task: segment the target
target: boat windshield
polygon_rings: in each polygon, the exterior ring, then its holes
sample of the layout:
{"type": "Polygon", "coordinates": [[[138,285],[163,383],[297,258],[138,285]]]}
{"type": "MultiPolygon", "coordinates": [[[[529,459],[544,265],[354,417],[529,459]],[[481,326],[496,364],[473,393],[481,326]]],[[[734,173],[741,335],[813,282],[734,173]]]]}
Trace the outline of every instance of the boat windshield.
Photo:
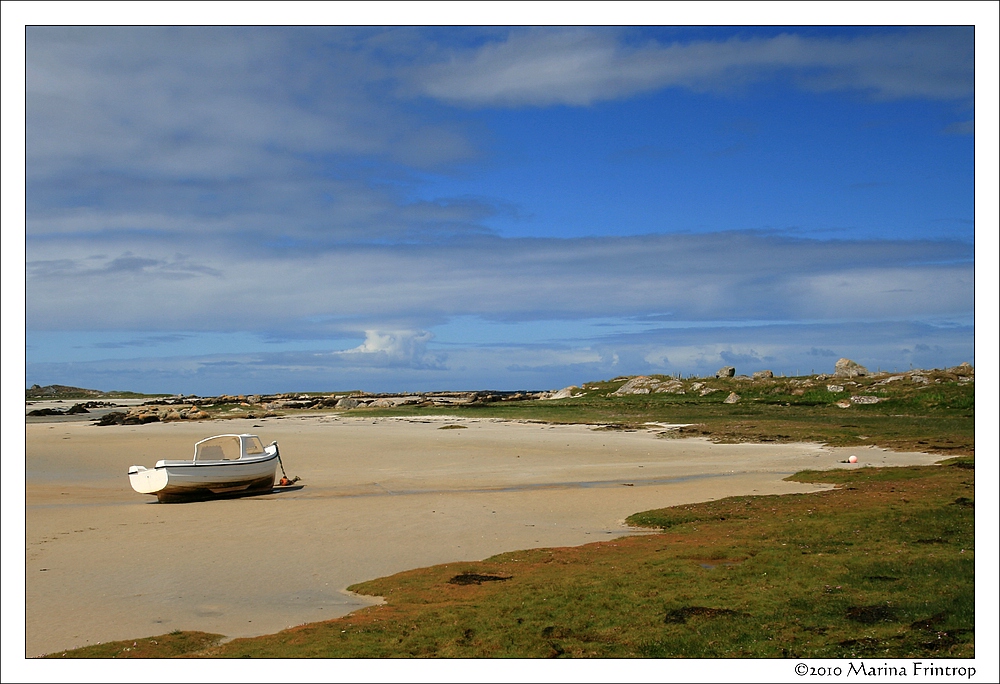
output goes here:
{"type": "Polygon", "coordinates": [[[260,455],[264,453],[264,448],[259,438],[255,436],[251,437],[243,437],[243,442],[245,454],[249,456],[260,455]]]}
{"type": "Polygon", "coordinates": [[[239,437],[234,435],[227,435],[208,439],[201,442],[196,445],[195,461],[226,460],[239,460],[241,455],[239,437]]]}

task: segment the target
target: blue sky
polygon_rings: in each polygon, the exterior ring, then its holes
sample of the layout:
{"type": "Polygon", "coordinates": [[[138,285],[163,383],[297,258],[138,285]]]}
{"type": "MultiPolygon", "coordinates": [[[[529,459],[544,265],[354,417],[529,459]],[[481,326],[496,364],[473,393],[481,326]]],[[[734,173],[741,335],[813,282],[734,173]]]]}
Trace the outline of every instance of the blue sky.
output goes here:
{"type": "Polygon", "coordinates": [[[26,385],[58,383],[105,389],[201,394],[309,390],[547,389],[631,373],[710,374],[723,365],[788,374],[829,371],[842,355],[874,368],[942,367],[975,360],[975,33],[973,27],[707,27],[67,28],[35,26],[25,30],[25,267],[26,385]]]}

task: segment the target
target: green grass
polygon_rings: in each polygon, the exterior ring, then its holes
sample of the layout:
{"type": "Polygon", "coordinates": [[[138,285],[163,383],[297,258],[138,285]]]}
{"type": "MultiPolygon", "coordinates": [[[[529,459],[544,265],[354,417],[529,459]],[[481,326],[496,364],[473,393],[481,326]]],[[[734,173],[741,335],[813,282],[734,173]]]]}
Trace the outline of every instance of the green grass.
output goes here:
{"type": "MultiPolygon", "coordinates": [[[[348,409],[268,409],[230,397],[220,397],[221,402],[201,407],[211,417],[217,419],[335,413],[371,417],[415,417],[447,414],[462,418],[485,418],[608,426],[614,429],[635,429],[648,422],[686,425],[678,429],[663,431],[662,437],[704,437],[720,442],[816,442],[837,446],[874,445],[899,450],[923,451],[945,455],[970,455],[974,453],[975,407],[975,384],[971,377],[940,370],[921,371],[928,383],[913,383],[908,377],[882,385],[888,376],[841,379],[815,376],[753,380],[744,376],[730,379],[690,378],[683,381],[684,394],[614,395],[630,378],[584,383],[577,397],[558,400],[497,401],[467,405],[348,409]],[[841,407],[836,404],[854,395],[876,396],[882,400],[876,404],[841,407]],[[703,397],[693,386],[696,381],[716,391],[703,397]],[[731,391],[741,396],[738,404],[723,403],[731,391]],[[843,385],[843,392],[829,392],[828,385],[843,385]]],[[[327,393],[310,392],[293,395],[323,396],[327,393]]],[[[667,376],[650,376],[664,380],[667,376]]]]}
{"type": "Polygon", "coordinates": [[[974,657],[974,461],[965,457],[940,466],[799,473],[795,480],[836,484],[837,489],[804,495],[738,497],[638,513],[628,520],[633,524],[659,529],[660,533],[574,547],[509,552],[478,562],[453,563],[419,569],[354,585],[352,591],[386,597],[387,602],[332,621],[304,625],[270,635],[213,645],[191,655],[214,657],[454,657],[552,657],[845,658],[974,657]]]}
{"type": "Polygon", "coordinates": [[[395,416],[452,415],[468,418],[497,418],[548,422],[611,425],[626,429],[652,422],[690,425],[664,434],[677,437],[700,436],[723,442],[818,442],[836,446],[876,445],[899,450],[916,450],[951,455],[974,454],[975,382],[959,382],[957,377],[945,371],[927,372],[929,383],[920,385],[903,380],[880,386],[875,385],[885,377],[854,379],[856,386],[845,386],[845,392],[828,392],[827,385],[845,382],[841,379],[783,378],[756,381],[746,378],[699,380],[720,391],[704,396],[690,390],[691,380],[684,381],[688,388],[685,394],[612,395],[627,379],[584,383],[583,397],[553,401],[519,401],[448,407],[403,407],[392,409],[353,409],[347,415],[395,416]],[[877,396],[885,400],[873,405],[853,405],[845,410],[835,404],[854,394],[877,396]],[[741,396],[739,404],[722,403],[731,391],[741,396]]]}

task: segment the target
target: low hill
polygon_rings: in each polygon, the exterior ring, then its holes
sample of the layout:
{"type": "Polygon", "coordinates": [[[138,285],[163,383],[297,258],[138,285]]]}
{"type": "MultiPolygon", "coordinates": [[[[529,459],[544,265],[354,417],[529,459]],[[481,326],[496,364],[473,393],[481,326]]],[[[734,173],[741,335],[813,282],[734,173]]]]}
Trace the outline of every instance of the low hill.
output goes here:
{"type": "Polygon", "coordinates": [[[56,384],[44,386],[35,385],[25,390],[25,401],[64,399],[116,398],[140,398],[148,396],[154,397],[167,396],[162,394],[150,395],[124,391],[103,391],[56,384]]]}
{"type": "Polygon", "coordinates": [[[36,384],[26,390],[26,399],[59,399],[66,398],[99,397],[104,396],[104,392],[97,390],[81,388],[56,384],[52,385],[42,386],[36,384]]]}

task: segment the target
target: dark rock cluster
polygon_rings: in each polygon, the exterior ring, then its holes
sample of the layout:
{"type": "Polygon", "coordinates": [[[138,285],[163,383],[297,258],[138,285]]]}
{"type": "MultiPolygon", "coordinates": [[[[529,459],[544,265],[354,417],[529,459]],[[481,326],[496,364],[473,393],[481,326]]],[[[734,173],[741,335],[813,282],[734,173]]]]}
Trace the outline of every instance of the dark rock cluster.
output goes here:
{"type": "Polygon", "coordinates": [[[64,410],[49,408],[38,409],[30,411],[25,415],[29,416],[59,416],[83,414],[90,413],[89,409],[112,407],[115,406],[113,403],[100,401],[89,401],[91,402],[76,403],[71,407],[64,410]]]}
{"type": "Polygon", "coordinates": [[[101,426],[114,425],[140,425],[153,422],[200,420],[217,417],[263,418],[278,415],[275,411],[286,410],[313,410],[330,409],[347,410],[359,408],[390,408],[409,405],[425,407],[432,406],[465,406],[504,401],[519,401],[545,398],[550,393],[534,392],[475,391],[471,392],[440,392],[413,394],[377,394],[358,392],[315,396],[304,394],[244,395],[222,395],[214,397],[179,396],[146,401],[143,405],[109,413],[94,423],[101,426]]]}

